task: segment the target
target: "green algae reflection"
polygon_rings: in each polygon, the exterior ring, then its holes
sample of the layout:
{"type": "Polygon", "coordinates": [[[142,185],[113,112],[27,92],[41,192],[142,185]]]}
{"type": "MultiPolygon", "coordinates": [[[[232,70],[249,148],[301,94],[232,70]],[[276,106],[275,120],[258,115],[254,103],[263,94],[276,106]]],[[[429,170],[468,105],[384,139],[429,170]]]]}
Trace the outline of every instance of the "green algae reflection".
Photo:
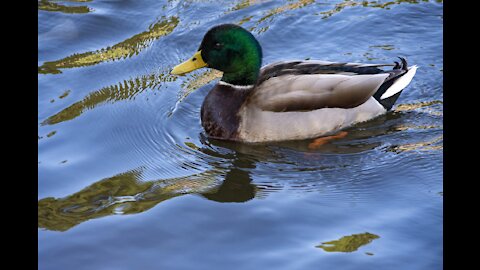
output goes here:
{"type": "Polygon", "coordinates": [[[144,182],[140,180],[142,170],[138,169],[119,174],[115,176],[101,180],[89,186],[78,192],[63,198],[56,198],[50,197],[42,199],[38,201],[38,227],[50,230],[59,231],[65,231],[79,224],[88,220],[116,214],[134,214],[146,211],[161,202],[182,195],[193,193],[204,193],[215,186],[215,173],[210,171],[186,177],[144,182]]]}
{"type": "Polygon", "coordinates": [[[64,109],[56,114],[49,117],[44,121],[43,120],[42,125],[51,125],[66,121],[71,120],[81,115],[86,110],[92,109],[101,104],[108,102],[115,102],[123,100],[128,100],[133,98],[140,93],[147,89],[153,89],[158,87],[162,83],[176,80],[176,77],[168,74],[162,74],[158,75],[154,74],[150,74],[137,77],[136,78],[124,81],[115,85],[111,85],[100,89],[89,94],[84,99],[77,102],[64,109]]]}
{"type": "Polygon", "coordinates": [[[61,73],[60,69],[67,68],[73,68],[94,65],[103,62],[118,60],[130,57],[137,54],[144,49],[149,46],[150,42],[170,33],[175,29],[179,22],[178,17],[170,17],[154,24],[150,25],[149,29],[132,37],[110,47],[99,49],[101,50],[87,52],[78,54],[74,54],[65,58],[56,61],[46,62],[38,68],[38,72],[42,74],[56,74],[61,73]]]}
{"type": "Polygon", "coordinates": [[[228,11],[237,11],[251,6],[255,4],[261,1],[255,0],[243,0],[239,2],[233,7],[228,11]]]}
{"type": "Polygon", "coordinates": [[[354,234],[349,236],[345,236],[340,239],[322,243],[322,244],[315,247],[321,248],[325,251],[330,252],[351,252],[355,251],[360,247],[368,244],[374,240],[380,237],[377,235],[366,232],[361,234],[354,234]]]}
{"type": "MultiPolygon", "coordinates": [[[[92,12],[90,8],[86,6],[68,6],[56,3],[54,1],[48,0],[41,0],[39,1],[38,2],[38,9],[40,10],[54,12],[59,12],[73,14],[80,14],[92,12]]],[[[89,2],[92,0],[66,0],[62,2],[89,2]]]]}
{"type": "MultiPolygon", "coordinates": [[[[343,2],[336,4],[334,8],[327,11],[321,12],[319,13],[323,15],[322,19],[325,19],[342,11],[343,9],[353,7],[360,6],[374,8],[390,9],[389,6],[394,5],[405,3],[414,4],[418,4],[420,1],[425,2],[429,2],[429,0],[405,0],[383,1],[359,1],[345,0],[343,2]]],[[[435,2],[444,2],[438,0],[435,2]]]]}
{"type": "MultiPolygon", "coordinates": [[[[109,102],[113,103],[119,101],[133,99],[135,96],[148,89],[154,89],[160,87],[162,83],[171,82],[176,80],[178,76],[171,75],[166,71],[160,75],[154,74],[143,75],[129,80],[125,80],[117,84],[104,87],[99,90],[92,92],[81,100],[73,104],[48,118],[42,122],[42,125],[51,125],[71,120],[79,116],[85,111],[93,109],[99,105],[109,102]]],[[[199,74],[194,75],[182,83],[183,90],[179,98],[178,102],[180,102],[196,89],[212,81],[221,77],[222,73],[212,69],[199,74]]],[[[170,71],[170,68],[165,69],[170,71]]]]}
{"type": "Polygon", "coordinates": [[[259,34],[268,30],[269,29],[269,25],[268,24],[263,27],[259,27],[261,23],[267,20],[268,19],[270,19],[270,21],[276,16],[280,14],[284,13],[288,11],[298,9],[314,3],[314,1],[312,0],[299,0],[292,3],[287,4],[273,9],[268,12],[263,17],[259,19],[255,25],[249,29],[251,31],[256,30],[259,34]]]}

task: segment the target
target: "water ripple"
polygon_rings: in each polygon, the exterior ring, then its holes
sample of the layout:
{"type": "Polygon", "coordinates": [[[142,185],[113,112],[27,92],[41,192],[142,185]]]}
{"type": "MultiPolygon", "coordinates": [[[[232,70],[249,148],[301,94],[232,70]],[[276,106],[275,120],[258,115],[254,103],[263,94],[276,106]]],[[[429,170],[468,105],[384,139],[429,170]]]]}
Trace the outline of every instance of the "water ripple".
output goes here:
{"type": "Polygon", "coordinates": [[[110,47],[100,49],[100,50],[76,54],[67,57],[56,61],[48,61],[38,68],[38,72],[42,74],[57,74],[61,73],[60,69],[81,67],[95,65],[104,62],[113,61],[123,59],[137,55],[144,49],[150,45],[152,41],[169,34],[175,29],[179,22],[178,17],[172,17],[168,18],[164,18],[160,21],[150,25],[148,30],[141,33],[137,34],[132,37],[110,47]]]}

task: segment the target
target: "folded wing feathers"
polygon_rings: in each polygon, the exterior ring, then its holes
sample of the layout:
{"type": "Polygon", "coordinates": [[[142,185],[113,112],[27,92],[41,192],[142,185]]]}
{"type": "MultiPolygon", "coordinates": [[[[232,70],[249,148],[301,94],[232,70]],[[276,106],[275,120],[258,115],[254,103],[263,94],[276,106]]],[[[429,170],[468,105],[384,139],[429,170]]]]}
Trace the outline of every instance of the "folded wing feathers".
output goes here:
{"type": "Polygon", "coordinates": [[[330,107],[349,108],[362,104],[378,90],[381,85],[390,80],[394,80],[393,84],[383,93],[380,99],[384,99],[392,96],[399,92],[409,84],[415,74],[417,66],[408,67],[405,58],[400,58],[401,62],[396,62],[392,64],[378,64],[344,63],[315,60],[301,60],[277,62],[263,67],[260,76],[255,93],[252,97],[257,105],[264,110],[275,111],[308,110],[330,107]],[[389,66],[394,67],[389,72],[379,68],[389,66]]]}
{"type": "Polygon", "coordinates": [[[351,108],[361,104],[371,97],[388,76],[387,72],[382,74],[350,76],[346,75],[330,74],[285,75],[284,76],[271,78],[264,83],[258,86],[252,98],[261,109],[271,111],[293,111],[318,109],[326,107],[351,108]]]}

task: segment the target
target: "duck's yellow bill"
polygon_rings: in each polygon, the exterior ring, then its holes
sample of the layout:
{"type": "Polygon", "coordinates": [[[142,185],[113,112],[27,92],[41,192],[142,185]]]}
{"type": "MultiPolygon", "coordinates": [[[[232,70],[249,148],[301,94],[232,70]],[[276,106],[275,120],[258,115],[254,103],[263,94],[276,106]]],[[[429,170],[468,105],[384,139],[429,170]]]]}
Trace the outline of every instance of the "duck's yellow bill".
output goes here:
{"type": "Polygon", "coordinates": [[[176,75],[182,75],[200,68],[207,66],[207,65],[202,58],[201,53],[201,51],[197,51],[193,56],[193,57],[178,65],[174,67],[172,71],[171,70],[171,74],[176,75]]]}

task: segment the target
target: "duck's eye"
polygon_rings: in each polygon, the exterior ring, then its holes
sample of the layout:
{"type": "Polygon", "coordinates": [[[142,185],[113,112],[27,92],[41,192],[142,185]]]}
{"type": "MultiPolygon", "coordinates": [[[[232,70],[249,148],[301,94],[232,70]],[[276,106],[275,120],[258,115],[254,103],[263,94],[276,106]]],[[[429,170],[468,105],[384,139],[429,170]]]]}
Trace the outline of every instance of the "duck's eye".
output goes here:
{"type": "Polygon", "coordinates": [[[222,47],[224,45],[218,42],[214,44],[214,48],[218,49],[222,47]]]}

